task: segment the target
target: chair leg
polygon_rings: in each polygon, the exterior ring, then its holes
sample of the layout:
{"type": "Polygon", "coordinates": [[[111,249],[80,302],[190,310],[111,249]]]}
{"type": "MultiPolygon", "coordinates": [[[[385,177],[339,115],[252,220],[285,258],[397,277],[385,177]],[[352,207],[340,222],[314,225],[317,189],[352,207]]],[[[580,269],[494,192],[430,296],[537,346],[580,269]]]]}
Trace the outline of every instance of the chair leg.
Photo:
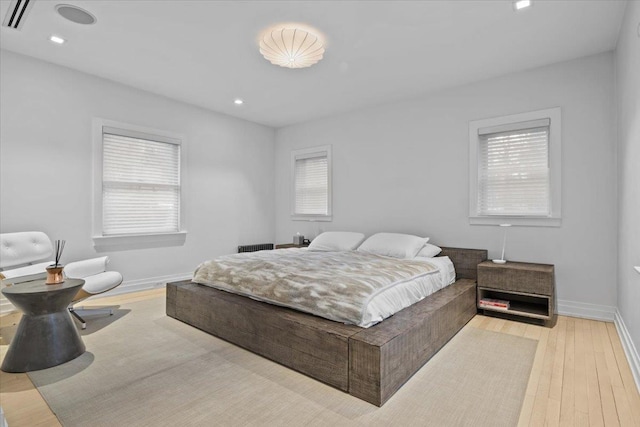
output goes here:
{"type": "Polygon", "coordinates": [[[108,315],[113,315],[113,309],[107,308],[102,309],[100,308],[85,308],[84,306],[76,309],[77,310],[85,311],[89,314],[100,314],[108,312],[110,314],[108,315]]]}
{"type": "Polygon", "coordinates": [[[72,315],[79,321],[81,325],[81,329],[86,329],[86,321],[75,311],[73,307],[69,307],[69,310],[72,315]]]}
{"type": "Polygon", "coordinates": [[[113,315],[113,309],[106,308],[104,309],[99,309],[79,307],[78,308],[70,307],[69,306],[69,310],[74,317],[79,320],[82,326],[82,329],[86,329],[86,322],[84,319],[78,312],[79,311],[83,313],[83,315],[95,315],[104,314],[108,313],[109,315],[113,315]]]}

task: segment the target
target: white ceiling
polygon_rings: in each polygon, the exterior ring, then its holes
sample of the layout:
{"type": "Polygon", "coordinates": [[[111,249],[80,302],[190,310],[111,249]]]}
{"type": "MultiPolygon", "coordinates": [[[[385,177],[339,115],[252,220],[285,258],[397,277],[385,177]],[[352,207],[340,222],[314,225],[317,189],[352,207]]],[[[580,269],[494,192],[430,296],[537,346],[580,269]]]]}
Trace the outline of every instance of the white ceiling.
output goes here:
{"type": "MultiPolygon", "coordinates": [[[[36,0],[22,30],[1,29],[0,47],[62,65],[216,111],[271,126],[278,127],[388,101],[411,97],[436,90],[614,49],[627,2],[614,0],[548,1],[535,0],[531,8],[515,13],[511,1],[269,1],[143,0],[114,1],[90,0],[36,0]],[[313,67],[305,69],[287,69],[271,65],[258,52],[257,35],[275,22],[303,22],[320,30],[328,39],[325,58],[313,67]],[[59,3],[78,5],[92,13],[99,19],[95,25],[85,26],[72,23],[59,16],[53,7],[59,3]],[[55,32],[69,41],[61,47],[49,42],[48,37],[55,32]],[[245,105],[235,106],[232,101],[237,97],[245,99],[245,105]]],[[[0,0],[0,19],[4,19],[9,1],[0,0]]]]}

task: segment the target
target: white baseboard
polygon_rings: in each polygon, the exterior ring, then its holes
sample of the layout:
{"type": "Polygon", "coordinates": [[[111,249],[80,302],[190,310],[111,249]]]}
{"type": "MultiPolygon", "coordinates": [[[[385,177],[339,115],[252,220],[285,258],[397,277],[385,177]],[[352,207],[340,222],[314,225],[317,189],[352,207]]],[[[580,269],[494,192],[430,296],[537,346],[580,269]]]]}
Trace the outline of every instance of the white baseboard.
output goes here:
{"type": "MultiPolygon", "coordinates": [[[[91,298],[100,298],[118,295],[163,287],[168,282],[191,279],[193,276],[193,272],[180,274],[154,277],[129,281],[124,281],[121,285],[110,291],[91,298]]],[[[1,296],[0,301],[0,314],[5,314],[11,312],[16,311],[15,307],[5,298],[1,296]]]]}
{"type": "Polygon", "coordinates": [[[609,306],[585,303],[563,300],[557,300],[557,313],[560,315],[583,318],[602,321],[613,322],[617,308],[613,306],[609,306]]]}
{"type": "Polygon", "coordinates": [[[193,276],[193,272],[180,274],[154,277],[130,281],[124,281],[121,285],[110,291],[93,297],[94,299],[104,297],[108,297],[123,294],[164,287],[166,283],[176,281],[191,279],[193,276]]]}
{"type": "Polygon", "coordinates": [[[626,356],[630,366],[638,391],[640,392],[640,356],[633,342],[622,317],[619,311],[616,308],[614,322],[626,356]]]}
{"type": "Polygon", "coordinates": [[[13,305],[3,296],[1,297],[0,298],[0,315],[15,311],[15,309],[13,305]]]}
{"type": "MultiPolygon", "coordinates": [[[[561,315],[605,321],[613,321],[619,334],[624,351],[631,368],[632,373],[638,390],[640,391],[640,356],[630,336],[623,319],[620,313],[616,307],[576,302],[563,300],[559,300],[557,312],[561,315]]],[[[192,272],[182,274],[162,276],[123,282],[124,283],[111,291],[99,295],[93,298],[105,297],[153,289],[162,287],[168,282],[191,279],[192,277],[192,272]]],[[[4,314],[15,310],[14,306],[8,301],[3,296],[0,300],[0,314],[4,314]]]]}

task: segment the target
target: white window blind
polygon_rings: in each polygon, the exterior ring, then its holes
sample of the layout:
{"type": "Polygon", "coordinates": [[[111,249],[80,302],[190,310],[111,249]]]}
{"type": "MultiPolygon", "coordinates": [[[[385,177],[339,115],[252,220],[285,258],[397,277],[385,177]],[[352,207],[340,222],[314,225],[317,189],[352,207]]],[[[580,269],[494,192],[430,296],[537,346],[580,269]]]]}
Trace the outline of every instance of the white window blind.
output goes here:
{"type": "Polygon", "coordinates": [[[329,205],[329,171],[327,153],[325,152],[314,155],[308,157],[304,156],[295,158],[294,175],[295,200],[294,215],[328,215],[329,205]]]}
{"type": "Polygon", "coordinates": [[[550,200],[549,135],[549,120],[539,120],[526,124],[516,124],[496,129],[479,129],[477,207],[479,215],[544,216],[549,216],[551,211],[550,200]]]}
{"type": "Polygon", "coordinates": [[[105,127],[103,134],[103,236],[178,232],[180,228],[180,144],[127,135],[105,127]]]}

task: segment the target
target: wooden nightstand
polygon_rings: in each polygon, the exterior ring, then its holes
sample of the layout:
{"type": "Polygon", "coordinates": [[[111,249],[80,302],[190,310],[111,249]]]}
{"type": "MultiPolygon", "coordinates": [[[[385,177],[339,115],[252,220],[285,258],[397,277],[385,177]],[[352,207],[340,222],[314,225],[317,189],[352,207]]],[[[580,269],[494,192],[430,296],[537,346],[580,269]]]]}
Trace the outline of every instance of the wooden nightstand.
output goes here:
{"type": "Polygon", "coordinates": [[[289,244],[277,244],[275,245],[275,249],[297,248],[302,248],[307,247],[310,245],[308,244],[298,245],[291,243],[287,243],[289,244]]]}
{"type": "Polygon", "coordinates": [[[486,261],[478,264],[477,294],[478,308],[488,315],[506,316],[515,320],[522,320],[550,327],[555,325],[557,317],[555,310],[555,282],[553,265],[516,262],[508,262],[504,264],[497,264],[490,261],[486,261]],[[484,298],[488,298],[509,301],[510,307],[506,309],[495,307],[480,306],[479,301],[484,298]]]}

